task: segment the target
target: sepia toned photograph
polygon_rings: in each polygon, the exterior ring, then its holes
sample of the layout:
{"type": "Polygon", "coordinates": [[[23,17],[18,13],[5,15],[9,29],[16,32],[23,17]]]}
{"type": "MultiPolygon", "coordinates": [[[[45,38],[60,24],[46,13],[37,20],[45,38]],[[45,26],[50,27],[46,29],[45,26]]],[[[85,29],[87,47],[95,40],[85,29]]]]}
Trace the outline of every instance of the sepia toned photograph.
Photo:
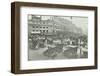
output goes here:
{"type": "Polygon", "coordinates": [[[28,59],[29,61],[36,60],[48,60],[65,59],[75,59],[84,58],[88,58],[88,17],[69,16],[63,16],[47,15],[40,15],[28,14],[27,21],[28,19],[28,59]]]}

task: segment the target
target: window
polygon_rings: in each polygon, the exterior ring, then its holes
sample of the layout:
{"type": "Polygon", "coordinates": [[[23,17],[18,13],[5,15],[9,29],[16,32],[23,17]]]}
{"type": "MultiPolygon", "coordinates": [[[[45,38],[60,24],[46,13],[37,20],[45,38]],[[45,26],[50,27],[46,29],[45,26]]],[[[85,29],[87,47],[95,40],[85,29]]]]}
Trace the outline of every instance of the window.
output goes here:
{"type": "Polygon", "coordinates": [[[38,28],[38,26],[35,27],[38,28]]]}
{"type": "Polygon", "coordinates": [[[45,30],[42,31],[45,32],[45,30]]]}
{"type": "Polygon", "coordinates": [[[45,24],[45,22],[42,23],[45,24]]]}
{"type": "Polygon", "coordinates": [[[42,30],[39,31],[42,32],[42,30]]]}

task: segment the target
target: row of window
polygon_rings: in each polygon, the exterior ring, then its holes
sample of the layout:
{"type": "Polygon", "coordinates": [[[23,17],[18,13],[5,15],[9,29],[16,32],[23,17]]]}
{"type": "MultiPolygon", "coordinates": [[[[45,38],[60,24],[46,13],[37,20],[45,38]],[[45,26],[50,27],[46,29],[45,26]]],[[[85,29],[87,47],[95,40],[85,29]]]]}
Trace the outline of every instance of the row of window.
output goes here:
{"type": "Polygon", "coordinates": [[[33,26],[33,28],[47,28],[49,27],[45,27],[33,26]]]}
{"type": "Polygon", "coordinates": [[[35,32],[48,32],[48,30],[32,30],[35,32]]]}
{"type": "Polygon", "coordinates": [[[53,23],[47,22],[38,22],[40,21],[36,22],[34,20],[33,24],[40,24],[51,25],[53,23]]]}

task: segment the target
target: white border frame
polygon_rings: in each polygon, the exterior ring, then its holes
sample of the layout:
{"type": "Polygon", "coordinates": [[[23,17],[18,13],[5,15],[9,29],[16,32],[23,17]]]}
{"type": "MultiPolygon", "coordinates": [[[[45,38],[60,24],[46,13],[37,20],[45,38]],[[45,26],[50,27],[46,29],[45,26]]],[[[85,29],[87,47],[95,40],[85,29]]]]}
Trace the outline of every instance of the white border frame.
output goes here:
{"type": "Polygon", "coordinates": [[[20,68],[21,70],[30,69],[36,69],[51,68],[67,67],[84,66],[89,66],[87,65],[91,66],[94,65],[94,11],[90,10],[83,10],[65,9],[49,8],[33,7],[24,7],[24,6],[20,8],[20,19],[21,17],[20,24],[20,33],[21,31],[20,38],[20,45],[21,43],[20,48],[21,46],[20,51],[20,68]],[[27,15],[29,14],[34,14],[49,15],[58,15],[62,16],[60,15],[65,16],[83,16],[88,17],[88,58],[86,59],[67,59],[61,60],[63,59],[59,60],[52,60],[36,61],[28,61],[28,40],[27,38],[28,31],[27,27],[28,29],[27,15]]]}

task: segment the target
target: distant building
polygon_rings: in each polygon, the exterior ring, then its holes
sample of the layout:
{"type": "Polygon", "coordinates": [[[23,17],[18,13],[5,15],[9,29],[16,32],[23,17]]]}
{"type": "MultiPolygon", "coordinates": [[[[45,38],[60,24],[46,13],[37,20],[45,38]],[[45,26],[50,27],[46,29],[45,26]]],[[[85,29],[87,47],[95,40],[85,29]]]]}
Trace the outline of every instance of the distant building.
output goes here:
{"type": "Polygon", "coordinates": [[[34,34],[50,34],[55,32],[54,25],[53,21],[49,19],[47,20],[42,20],[40,15],[40,17],[37,17],[33,15],[31,20],[30,18],[28,21],[29,28],[28,32],[34,34]]]}
{"type": "Polygon", "coordinates": [[[46,34],[50,35],[54,34],[59,31],[61,32],[74,31],[75,33],[76,29],[75,30],[71,28],[76,28],[72,22],[66,19],[60,18],[61,17],[51,16],[41,16],[31,15],[29,19],[28,17],[28,27],[29,25],[28,30],[29,34],[43,34],[48,35],[46,34]],[[44,18],[46,19],[41,19],[44,18]]]}

